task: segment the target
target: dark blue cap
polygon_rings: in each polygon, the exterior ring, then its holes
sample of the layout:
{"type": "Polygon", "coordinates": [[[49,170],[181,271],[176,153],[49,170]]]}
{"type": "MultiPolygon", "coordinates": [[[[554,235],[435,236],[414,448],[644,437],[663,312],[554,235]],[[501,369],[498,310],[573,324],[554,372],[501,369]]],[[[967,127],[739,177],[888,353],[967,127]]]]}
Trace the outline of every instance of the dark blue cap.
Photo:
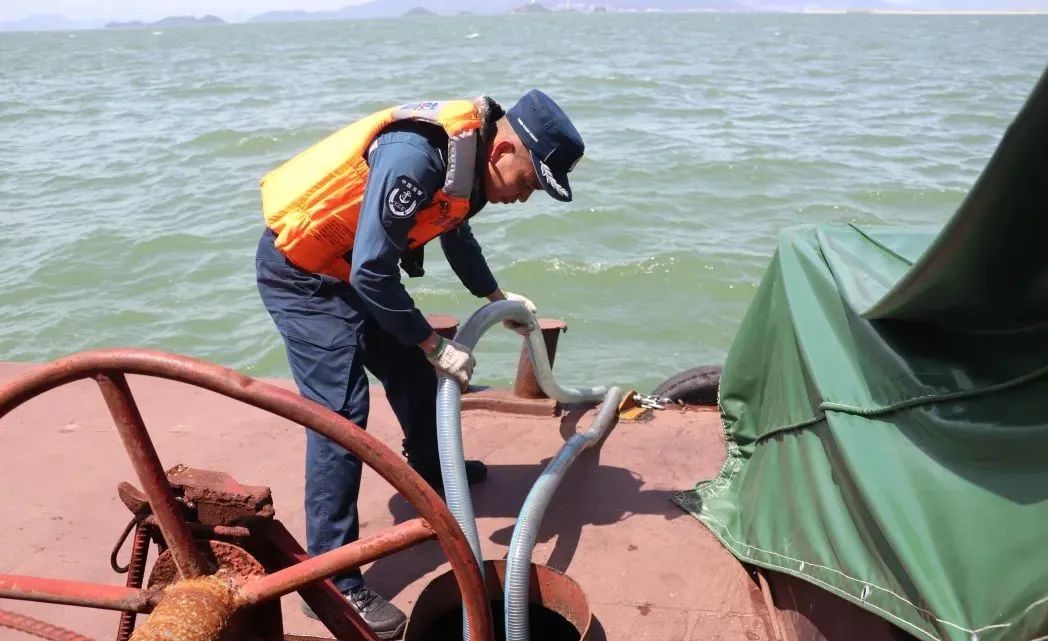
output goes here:
{"type": "Polygon", "coordinates": [[[523,96],[506,114],[515,132],[531,153],[537,176],[545,191],[559,201],[568,202],[573,199],[567,176],[584,154],[584,144],[580,135],[563,110],[548,96],[537,89],[533,89],[523,96]]]}

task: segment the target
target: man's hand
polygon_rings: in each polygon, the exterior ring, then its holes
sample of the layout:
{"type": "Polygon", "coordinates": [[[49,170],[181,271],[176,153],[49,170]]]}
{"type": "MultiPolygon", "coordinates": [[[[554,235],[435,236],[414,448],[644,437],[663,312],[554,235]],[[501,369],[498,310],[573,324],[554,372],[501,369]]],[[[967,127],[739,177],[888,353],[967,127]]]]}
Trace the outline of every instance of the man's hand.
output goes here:
{"type": "Polygon", "coordinates": [[[457,380],[463,392],[466,391],[475,366],[475,360],[470,351],[467,347],[452,340],[439,337],[435,348],[431,351],[426,352],[426,358],[437,371],[457,380]]]}
{"type": "MultiPolygon", "coordinates": [[[[492,302],[500,300],[508,300],[521,303],[527,310],[533,314],[537,314],[537,308],[531,300],[521,295],[510,292],[503,292],[500,287],[486,297],[492,302]]],[[[529,325],[510,320],[504,320],[503,325],[507,328],[513,330],[526,338],[532,329],[529,325]]]]}
{"type": "MultiPolygon", "coordinates": [[[[521,295],[510,292],[505,292],[505,299],[523,304],[526,309],[533,314],[537,314],[537,308],[531,300],[521,295]]],[[[532,327],[527,324],[520,323],[510,320],[504,320],[503,325],[507,328],[512,330],[525,337],[529,334],[532,327]]]]}

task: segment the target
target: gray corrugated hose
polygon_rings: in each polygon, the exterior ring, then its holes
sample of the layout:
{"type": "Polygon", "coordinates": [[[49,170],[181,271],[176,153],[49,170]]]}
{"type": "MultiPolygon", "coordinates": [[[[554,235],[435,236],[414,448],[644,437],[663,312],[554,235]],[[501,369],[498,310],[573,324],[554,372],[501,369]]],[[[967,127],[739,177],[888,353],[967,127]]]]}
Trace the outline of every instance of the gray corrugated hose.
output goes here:
{"type": "MultiPolygon", "coordinates": [[[[483,561],[471,498],[466,477],[461,430],[461,391],[457,383],[445,375],[439,375],[437,398],[437,435],[441,472],[445,490],[446,503],[462,529],[483,573],[483,561]]],[[[607,387],[563,388],[554,379],[544,341],[537,319],[521,303],[503,300],[491,303],[479,309],[464,323],[455,336],[454,341],[473,349],[481,336],[489,327],[504,320],[511,320],[532,327],[526,339],[529,356],[539,386],[548,397],[564,403],[575,403],[600,400],[607,391],[607,387]]],[[[464,615],[463,640],[468,641],[467,627],[464,615]]]]}
{"type": "Polygon", "coordinates": [[[529,582],[532,554],[542,520],[553,496],[568,469],[581,452],[603,439],[617,421],[617,410],[623,394],[618,387],[612,387],[605,397],[601,408],[587,432],[574,434],[562,447],[543,471],[531,489],[518,517],[508,553],[504,591],[505,597],[505,619],[506,641],[530,641],[529,618],[529,582]]]}

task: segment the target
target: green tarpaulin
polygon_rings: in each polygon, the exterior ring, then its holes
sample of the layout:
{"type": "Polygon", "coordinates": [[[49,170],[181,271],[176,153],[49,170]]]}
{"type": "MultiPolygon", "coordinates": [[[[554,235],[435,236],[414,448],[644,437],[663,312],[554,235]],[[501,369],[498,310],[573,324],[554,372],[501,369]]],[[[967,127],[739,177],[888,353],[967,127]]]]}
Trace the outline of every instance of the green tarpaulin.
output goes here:
{"type": "Polygon", "coordinates": [[[719,396],[729,456],[720,475],[679,499],[741,560],[802,578],[879,615],[919,638],[964,641],[1029,641],[1048,636],[1048,253],[1043,246],[1048,239],[1048,74],[1040,82],[964,203],[944,229],[880,228],[857,226],[799,228],[785,232],[726,360],[719,396]]]}

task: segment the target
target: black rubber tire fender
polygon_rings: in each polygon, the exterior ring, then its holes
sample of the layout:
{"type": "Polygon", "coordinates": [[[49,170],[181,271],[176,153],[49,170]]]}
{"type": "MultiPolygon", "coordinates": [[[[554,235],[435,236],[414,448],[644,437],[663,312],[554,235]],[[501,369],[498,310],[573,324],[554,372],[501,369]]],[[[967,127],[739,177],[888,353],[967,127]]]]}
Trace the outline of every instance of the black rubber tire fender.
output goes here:
{"type": "Polygon", "coordinates": [[[673,402],[678,402],[688,405],[718,405],[718,390],[723,369],[721,365],[706,365],[683,371],[670,377],[653,390],[652,396],[667,398],[673,402]]]}

